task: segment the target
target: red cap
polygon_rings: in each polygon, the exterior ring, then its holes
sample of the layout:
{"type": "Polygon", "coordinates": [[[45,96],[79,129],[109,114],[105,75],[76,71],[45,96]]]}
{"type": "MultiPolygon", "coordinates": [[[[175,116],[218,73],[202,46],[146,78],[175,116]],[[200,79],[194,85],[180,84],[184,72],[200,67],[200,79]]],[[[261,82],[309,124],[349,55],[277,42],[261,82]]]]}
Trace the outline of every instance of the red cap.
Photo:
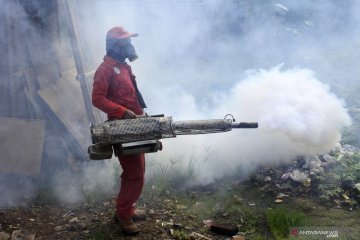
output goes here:
{"type": "Polygon", "coordinates": [[[131,33],[127,32],[124,28],[120,26],[118,26],[111,28],[107,33],[106,38],[108,39],[112,38],[116,39],[120,39],[133,37],[137,37],[139,35],[136,33],[131,33]]]}

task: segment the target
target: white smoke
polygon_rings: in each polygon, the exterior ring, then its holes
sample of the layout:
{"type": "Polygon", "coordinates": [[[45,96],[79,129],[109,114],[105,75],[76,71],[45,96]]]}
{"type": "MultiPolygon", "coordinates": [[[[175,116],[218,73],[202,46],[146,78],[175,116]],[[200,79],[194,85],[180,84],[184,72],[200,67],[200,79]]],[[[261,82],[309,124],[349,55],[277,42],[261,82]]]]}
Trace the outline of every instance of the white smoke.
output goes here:
{"type": "Polygon", "coordinates": [[[117,192],[118,190],[119,179],[121,172],[117,158],[105,161],[93,161],[82,165],[82,170],[77,175],[68,171],[58,171],[51,179],[54,188],[53,190],[59,202],[70,204],[76,204],[80,202],[84,202],[88,204],[91,204],[105,196],[108,196],[117,192]]]}
{"type": "Polygon", "coordinates": [[[307,152],[322,153],[330,150],[340,140],[342,127],[350,124],[350,120],[343,102],[330,92],[329,87],[317,80],[311,70],[305,69],[293,69],[282,71],[277,67],[268,71],[262,70],[256,73],[251,74],[242,82],[236,85],[231,91],[227,103],[220,107],[217,111],[221,112],[235,110],[240,118],[253,119],[259,121],[262,131],[266,134],[270,135],[274,133],[283,135],[291,143],[303,145],[307,152]]]}
{"type": "MultiPolygon", "coordinates": [[[[250,174],[253,169],[260,165],[272,165],[282,162],[289,162],[299,155],[329,152],[340,140],[342,127],[350,125],[351,121],[343,102],[329,91],[329,87],[317,80],[311,70],[305,69],[296,69],[282,70],[279,66],[268,70],[251,71],[246,78],[235,85],[222,100],[221,104],[217,106],[209,117],[218,118],[230,113],[234,115],[238,121],[255,121],[259,123],[259,129],[235,129],[230,133],[191,137],[192,136],[183,136],[168,142],[164,140],[165,154],[160,156],[165,158],[171,155],[180,155],[190,151],[197,155],[198,181],[204,183],[208,183],[227,175],[233,174],[241,168],[241,174],[245,173],[250,174]],[[201,151],[193,151],[196,147],[200,149],[205,146],[211,149],[210,157],[204,163],[201,151]]],[[[160,159],[161,162],[167,159],[160,159]]]]}

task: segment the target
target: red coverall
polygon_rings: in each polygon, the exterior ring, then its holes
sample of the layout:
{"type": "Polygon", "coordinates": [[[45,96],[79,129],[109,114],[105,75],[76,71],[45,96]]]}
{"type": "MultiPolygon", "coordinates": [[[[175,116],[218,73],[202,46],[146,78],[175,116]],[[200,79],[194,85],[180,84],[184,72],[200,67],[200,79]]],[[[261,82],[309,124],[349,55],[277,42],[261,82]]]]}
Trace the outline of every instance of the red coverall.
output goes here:
{"type": "MultiPolygon", "coordinates": [[[[121,119],[125,111],[128,109],[132,111],[137,115],[143,114],[143,110],[140,106],[135,88],[132,81],[135,81],[135,77],[132,73],[131,68],[127,63],[121,63],[107,55],[106,55],[103,62],[98,68],[94,76],[92,96],[92,104],[107,114],[109,120],[117,119],[121,119]]],[[[135,203],[139,198],[144,184],[145,162],[144,154],[138,154],[140,155],[126,156],[119,156],[119,160],[123,171],[121,177],[121,184],[120,191],[118,195],[116,208],[118,216],[127,221],[130,221],[135,209],[135,203]]]]}

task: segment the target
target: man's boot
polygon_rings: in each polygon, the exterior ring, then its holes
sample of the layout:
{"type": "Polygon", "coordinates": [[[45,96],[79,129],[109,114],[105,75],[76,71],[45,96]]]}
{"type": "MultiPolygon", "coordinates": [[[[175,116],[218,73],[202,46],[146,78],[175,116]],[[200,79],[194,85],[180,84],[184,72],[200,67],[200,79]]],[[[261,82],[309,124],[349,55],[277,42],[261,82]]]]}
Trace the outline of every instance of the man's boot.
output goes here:
{"type": "Polygon", "coordinates": [[[137,221],[145,220],[146,218],[146,211],[142,209],[136,209],[133,214],[132,216],[132,220],[136,222],[137,221]]]}
{"type": "Polygon", "coordinates": [[[117,213],[115,213],[114,218],[115,222],[118,223],[119,226],[126,235],[137,235],[140,231],[140,230],[137,226],[132,220],[124,220],[120,217],[119,217],[117,213]]]}

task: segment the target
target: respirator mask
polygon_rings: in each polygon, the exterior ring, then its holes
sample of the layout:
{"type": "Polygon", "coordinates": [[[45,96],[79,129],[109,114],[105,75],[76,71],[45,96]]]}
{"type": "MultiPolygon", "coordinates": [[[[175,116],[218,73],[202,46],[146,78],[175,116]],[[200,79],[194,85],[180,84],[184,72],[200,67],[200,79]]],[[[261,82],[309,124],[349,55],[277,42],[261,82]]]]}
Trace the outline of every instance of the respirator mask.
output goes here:
{"type": "Polygon", "coordinates": [[[135,61],[138,57],[135,48],[132,44],[130,38],[124,38],[122,39],[107,39],[106,42],[106,46],[107,54],[119,61],[124,62],[126,58],[128,58],[130,62],[135,61]]]}
{"type": "Polygon", "coordinates": [[[124,50],[125,52],[125,54],[129,60],[131,62],[135,61],[138,57],[137,53],[136,52],[135,48],[131,43],[127,45],[124,50]]]}

